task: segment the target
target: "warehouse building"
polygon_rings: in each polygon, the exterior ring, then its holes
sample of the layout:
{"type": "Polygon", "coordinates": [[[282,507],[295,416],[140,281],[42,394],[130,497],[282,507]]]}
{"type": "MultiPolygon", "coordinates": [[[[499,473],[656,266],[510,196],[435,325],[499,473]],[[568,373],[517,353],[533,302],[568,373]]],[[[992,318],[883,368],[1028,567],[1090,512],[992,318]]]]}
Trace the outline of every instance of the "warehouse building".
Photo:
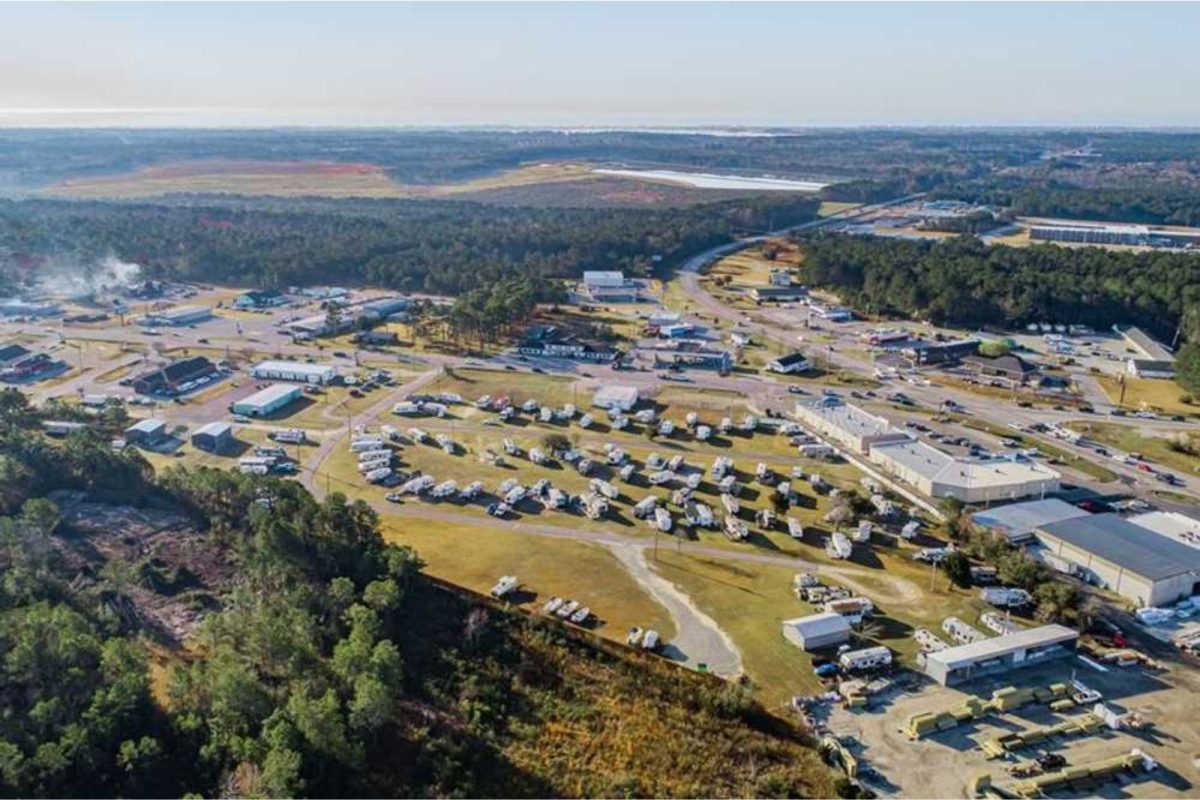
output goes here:
{"type": "Polygon", "coordinates": [[[168,438],[167,424],[164,420],[153,418],[148,418],[139,421],[124,431],[124,437],[128,443],[151,447],[156,445],[168,438]]]}
{"type": "Polygon", "coordinates": [[[1036,529],[1046,525],[1087,516],[1089,512],[1057,498],[1043,499],[997,506],[974,513],[969,518],[972,525],[1004,538],[1014,544],[1032,542],[1036,529]]]}
{"type": "Polygon", "coordinates": [[[892,426],[886,419],[869,413],[857,406],[845,403],[833,396],[797,403],[795,413],[798,420],[809,427],[822,437],[858,454],[866,454],[874,444],[893,441],[906,442],[912,441],[908,435],[892,426]]]}
{"type": "Polygon", "coordinates": [[[314,364],[281,360],[268,360],[255,365],[250,371],[252,376],[259,379],[288,381],[324,385],[332,382],[339,376],[336,367],[332,365],[314,364]]]}
{"type": "Polygon", "coordinates": [[[753,299],[758,302],[788,302],[802,299],[808,295],[808,290],[805,286],[781,285],[753,287],[750,292],[753,299]]]}
{"type": "Polygon", "coordinates": [[[1128,521],[1162,536],[1170,538],[1192,547],[1200,548],[1200,520],[1177,512],[1154,511],[1140,514],[1129,517],[1128,521]]]}
{"type": "Polygon", "coordinates": [[[926,674],[944,686],[953,685],[981,676],[1003,672],[1013,669],[1041,664],[1052,659],[1074,655],[1079,633],[1056,623],[989,638],[924,655],[926,674]]]}
{"type": "Polygon", "coordinates": [[[1181,230],[1136,224],[1099,223],[1059,220],[1044,220],[1029,226],[1030,238],[1034,240],[1057,241],[1091,244],[1168,247],[1200,247],[1200,230],[1181,230]]]}
{"type": "Polygon", "coordinates": [[[621,271],[585,271],[583,278],[583,290],[592,299],[598,302],[632,302],[638,299],[638,288],[632,281],[628,281],[621,271]]]}
{"type": "Polygon", "coordinates": [[[302,396],[301,387],[282,384],[273,384],[242,400],[234,402],[231,407],[232,413],[255,417],[267,416],[284,408],[302,396]]]}
{"type": "Polygon", "coordinates": [[[1129,375],[1136,378],[1170,380],[1174,379],[1176,374],[1175,362],[1171,360],[1131,359],[1126,361],[1126,370],[1129,375]]]}
{"type": "Polygon", "coordinates": [[[600,408],[609,409],[615,409],[625,412],[629,411],[638,403],[639,395],[638,387],[618,385],[609,385],[598,389],[593,396],[593,405],[600,408]]]}
{"type": "Polygon", "coordinates": [[[1032,460],[1014,458],[976,459],[955,458],[927,444],[906,438],[906,440],[873,443],[870,450],[870,460],[888,474],[911,485],[924,495],[936,499],[953,497],[969,505],[1003,501],[1013,501],[1029,497],[1039,497],[1059,491],[1061,474],[1032,460]]]}
{"type": "Polygon", "coordinates": [[[179,360],[160,368],[156,368],[139,374],[132,379],[131,384],[135,392],[146,395],[174,396],[194,389],[216,377],[218,372],[216,367],[207,357],[198,356],[179,360]]]}
{"type": "Polygon", "coordinates": [[[786,620],[782,624],[782,631],[785,638],[803,650],[808,651],[840,645],[849,639],[851,628],[849,621],[843,616],[835,612],[827,612],[786,620]]]}
{"type": "Polygon", "coordinates": [[[191,437],[191,444],[198,449],[214,453],[222,452],[232,445],[234,440],[232,425],[226,422],[218,421],[213,421],[202,426],[194,431],[191,437]]]}
{"type": "Polygon", "coordinates": [[[287,302],[283,294],[277,290],[252,290],[239,295],[234,301],[233,306],[238,309],[265,309],[282,305],[287,302]]]}
{"type": "Polygon", "coordinates": [[[1142,607],[1160,606],[1200,592],[1200,549],[1170,536],[1165,536],[1115,514],[1105,513],[1043,525],[1036,530],[1036,537],[1047,553],[1073,567],[1076,575],[1089,582],[1112,591],[1142,607]]]}
{"type": "Polygon", "coordinates": [[[212,308],[204,306],[181,306],[145,315],[141,321],[143,325],[152,326],[183,326],[192,325],[212,318],[212,308]]]}

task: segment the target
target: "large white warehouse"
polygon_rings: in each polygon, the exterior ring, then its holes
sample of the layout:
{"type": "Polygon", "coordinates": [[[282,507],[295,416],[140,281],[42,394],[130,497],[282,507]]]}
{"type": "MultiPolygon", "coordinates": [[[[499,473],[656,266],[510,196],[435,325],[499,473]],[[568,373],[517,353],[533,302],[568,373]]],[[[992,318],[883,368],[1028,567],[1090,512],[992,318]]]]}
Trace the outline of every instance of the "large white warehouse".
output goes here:
{"type": "Polygon", "coordinates": [[[338,374],[336,369],[333,365],[315,364],[282,360],[268,360],[255,365],[251,370],[252,376],[259,379],[276,380],[317,384],[327,384],[335,380],[338,374]]]}
{"type": "Polygon", "coordinates": [[[1032,460],[1002,458],[981,460],[956,458],[922,442],[907,440],[873,444],[870,450],[870,460],[888,474],[914,487],[923,494],[936,499],[952,497],[969,504],[1016,500],[1029,497],[1039,497],[1059,491],[1061,474],[1032,460]]]}

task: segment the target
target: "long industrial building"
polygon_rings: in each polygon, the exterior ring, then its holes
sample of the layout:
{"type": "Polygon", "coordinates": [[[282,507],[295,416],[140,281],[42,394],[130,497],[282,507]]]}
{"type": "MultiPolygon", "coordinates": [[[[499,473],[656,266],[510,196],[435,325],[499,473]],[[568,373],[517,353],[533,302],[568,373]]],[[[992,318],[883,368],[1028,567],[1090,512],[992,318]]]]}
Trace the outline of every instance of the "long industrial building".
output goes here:
{"type": "Polygon", "coordinates": [[[872,445],[869,458],[884,472],[912,486],[924,495],[934,498],[955,498],[967,504],[977,504],[1001,501],[1013,501],[1028,497],[1038,497],[1057,492],[1060,487],[1060,473],[1031,460],[1020,458],[967,459],[953,457],[925,443],[909,439],[905,441],[882,442],[872,445]]]}
{"type": "Polygon", "coordinates": [[[267,416],[280,410],[301,397],[302,391],[298,385],[273,384],[241,400],[234,402],[231,407],[232,413],[250,416],[267,416]]]}
{"type": "Polygon", "coordinates": [[[288,381],[315,384],[328,384],[334,381],[338,375],[336,367],[329,365],[281,360],[268,360],[255,365],[251,370],[252,376],[259,379],[288,381]]]}
{"type": "Polygon", "coordinates": [[[1135,224],[1100,223],[1062,220],[1044,220],[1030,225],[1030,239],[1036,240],[1096,244],[1165,247],[1200,247],[1200,230],[1182,230],[1135,224]]]}
{"type": "Polygon", "coordinates": [[[1200,547],[1107,512],[1043,525],[1034,532],[1041,547],[1056,559],[1071,565],[1076,575],[1089,582],[1110,590],[1143,607],[1165,605],[1200,592],[1200,547]]]}
{"type": "Polygon", "coordinates": [[[867,454],[872,446],[879,443],[895,441],[912,441],[908,435],[892,426],[888,420],[869,413],[855,405],[847,404],[835,398],[825,398],[796,404],[795,413],[797,418],[824,438],[858,454],[867,454]]]}
{"type": "Polygon", "coordinates": [[[1073,655],[1079,633],[1056,623],[952,647],[925,655],[925,673],[943,685],[953,685],[977,677],[1006,671],[1010,669],[1037,665],[1052,659],[1073,655]]]}

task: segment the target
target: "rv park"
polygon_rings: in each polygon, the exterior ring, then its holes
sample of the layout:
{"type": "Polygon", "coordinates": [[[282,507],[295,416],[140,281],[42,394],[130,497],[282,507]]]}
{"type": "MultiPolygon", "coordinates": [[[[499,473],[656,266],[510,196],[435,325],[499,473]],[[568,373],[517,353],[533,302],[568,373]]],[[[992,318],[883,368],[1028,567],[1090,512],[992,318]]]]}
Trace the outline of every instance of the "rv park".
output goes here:
{"type": "MultiPolygon", "coordinates": [[[[698,255],[668,282],[592,272],[570,287],[571,304],[551,309],[507,346],[477,353],[438,340],[411,321],[417,297],[334,287],[268,292],[172,285],[133,286],[118,312],[80,308],[65,300],[5,308],[0,330],[3,377],[37,402],[89,409],[98,417],[119,405],[129,418],[113,447],[139,447],[156,468],[207,466],[293,478],[320,495],[336,491],[372,504],[393,541],[414,545],[436,576],[697,670],[749,681],[772,710],[803,715],[835,763],[878,793],[945,797],[1094,791],[1109,796],[1194,796],[1200,735],[1190,710],[1197,686],[1200,615],[1200,458],[1167,444],[1195,430],[1196,414],[1171,388],[1171,348],[1137,329],[1093,330],[1055,319],[1014,331],[957,331],[921,322],[867,319],[799,283],[799,254],[764,236],[698,255]],[[1039,619],[1036,600],[977,557],[963,586],[941,562],[963,556],[949,534],[953,527],[985,530],[1023,551],[1083,597],[1089,613],[1083,630],[1039,619]]],[[[838,225],[863,225],[852,209],[832,219],[838,225]]],[[[65,420],[46,435],[65,436],[79,423],[65,420]]]]}

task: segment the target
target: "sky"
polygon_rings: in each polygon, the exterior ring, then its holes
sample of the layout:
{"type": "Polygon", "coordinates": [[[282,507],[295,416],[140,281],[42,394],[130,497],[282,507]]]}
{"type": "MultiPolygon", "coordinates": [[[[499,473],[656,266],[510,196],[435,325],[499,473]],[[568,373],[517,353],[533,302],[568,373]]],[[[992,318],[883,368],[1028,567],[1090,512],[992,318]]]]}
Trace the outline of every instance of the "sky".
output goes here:
{"type": "Polygon", "coordinates": [[[0,3],[0,126],[271,126],[275,125],[742,126],[1024,125],[1200,127],[1200,4],[1188,3],[481,3],[0,3]]]}

